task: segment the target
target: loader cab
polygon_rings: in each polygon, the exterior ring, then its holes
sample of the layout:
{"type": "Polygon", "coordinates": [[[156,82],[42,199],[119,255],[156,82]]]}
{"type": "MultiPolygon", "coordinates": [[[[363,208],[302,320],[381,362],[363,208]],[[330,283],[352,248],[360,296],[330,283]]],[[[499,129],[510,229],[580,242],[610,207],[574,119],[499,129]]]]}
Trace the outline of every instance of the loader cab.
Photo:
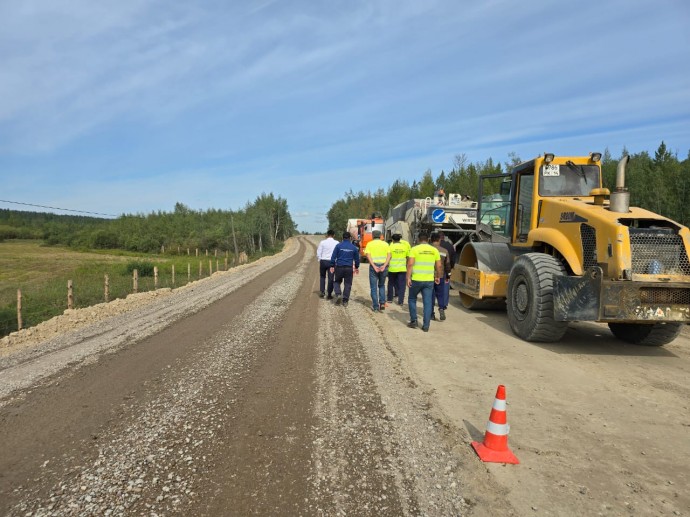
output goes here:
{"type": "Polygon", "coordinates": [[[510,238],[511,232],[511,226],[510,222],[511,218],[512,194],[512,173],[495,175],[485,175],[480,177],[479,192],[479,199],[477,219],[478,226],[488,227],[491,231],[492,235],[501,240],[506,240],[510,238]]]}
{"type": "Polygon", "coordinates": [[[511,218],[512,230],[510,234],[512,243],[516,246],[529,246],[528,240],[529,232],[538,226],[539,211],[543,200],[547,198],[590,198],[593,190],[601,187],[601,170],[599,162],[593,161],[591,157],[556,157],[552,154],[547,153],[542,156],[519,165],[513,169],[513,197],[516,201],[511,218]]]}

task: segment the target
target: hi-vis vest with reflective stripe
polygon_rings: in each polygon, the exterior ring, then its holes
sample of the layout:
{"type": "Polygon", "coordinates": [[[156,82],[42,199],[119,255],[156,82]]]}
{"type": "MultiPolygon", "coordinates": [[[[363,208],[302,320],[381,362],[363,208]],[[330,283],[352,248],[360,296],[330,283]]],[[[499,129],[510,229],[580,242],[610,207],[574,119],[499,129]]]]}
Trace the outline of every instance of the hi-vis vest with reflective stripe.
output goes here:
{"type": "Polygon", "coordinates": [[[389,272],[393,273],[406,271],[406,265],[409,247],[402,242],[392,242],[390,246],[391,259],[389,265],[389,272]]]}
{"type": "Polygon", "coordinates": [[[373,263],[378,264],[382,264],[386,262],[387,256],[390,250],[388,243],[382,240],[377,239],[369,242],[365,249],[365,254],[369,254],[373,263]]]}
{"type": "Polygon", "coordinates": [[[435,262],[440,259],[440,255],[437,249],[427,243],[423,243],[411,248],[409,256],[415,259],[412,269],[411,281],[434,281],[435,262]]]}

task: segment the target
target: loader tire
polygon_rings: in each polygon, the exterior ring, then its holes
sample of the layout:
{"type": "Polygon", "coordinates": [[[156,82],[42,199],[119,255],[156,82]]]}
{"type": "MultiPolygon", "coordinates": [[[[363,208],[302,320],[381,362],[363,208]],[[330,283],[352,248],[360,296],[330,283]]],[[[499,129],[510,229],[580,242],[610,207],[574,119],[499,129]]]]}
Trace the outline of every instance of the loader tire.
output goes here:
{"type": "Polygon", "coordinates": [[[554,317],[554,303],[553,296],[554,276],[566,274],[565,268],[558,259],[550,255],[539,253],[531,253],[520,256],[516,259],[511,269],[508,284],[507,309],[510,326],[515,334],[526,341],[541,342],[552,342],[559,341],[567,331],[568,321],[556,321],[554,317]]]}
{"type": "Polygon", "coordinates": [[[633,344],[647,346],[662,346],[671,342],[679,335],[682,329],[682,323],[672,322],[667,323],[646,324],[632,323],[608,323],[609,327],[614,336],[623,341],[633,344]]]}

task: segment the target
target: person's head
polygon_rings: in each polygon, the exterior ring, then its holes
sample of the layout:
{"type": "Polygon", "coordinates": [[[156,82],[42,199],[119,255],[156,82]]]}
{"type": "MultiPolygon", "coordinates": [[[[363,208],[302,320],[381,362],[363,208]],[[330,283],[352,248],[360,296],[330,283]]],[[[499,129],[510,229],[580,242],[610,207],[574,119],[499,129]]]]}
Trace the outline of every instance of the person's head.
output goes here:
{"type": "Polygon", "coordinates": [[[372,236],[374,240],[376,240],[380,239],[381,235],[381,231],[377,230],[375,230],[372,232],[372,236]]]}
{"type": "Polygon", "coordinates": [[[402,238],[401,234],[400,234],[397,233],[392,235],[392,240],[395,242],[400,242],[401,238],[402,238]]]}
{"type": "Polygon", "coordinates": [[[428,232],[424,231],[421,231],[418,235],[418,241],[421,242],[428,242],[429,238],[429,236],[428,232]]]}
{"type": "Polygon", "coordinates": [[[440,241],[444,241],[445,239],[445,235],[443,231],[439,231],[438,233],[440,241]]]}
{"type": "Polygon", "coordinates": [[[327,232],[327,237],[334,237],[335,233],[336,232],[332,229],[328,229],[327,232]]]}
{"type": "Polygon", "coordinates": [[[351,236],[349,232],[344,232],[342,236],[343,240],[350,240],[351,236]]]}
{"type": "Polygon", "coordinates": [[[440,236],[438,232],[433,232],[430,236],[430,241],[432,244],[439,243],[440,241],[440,236]]]}

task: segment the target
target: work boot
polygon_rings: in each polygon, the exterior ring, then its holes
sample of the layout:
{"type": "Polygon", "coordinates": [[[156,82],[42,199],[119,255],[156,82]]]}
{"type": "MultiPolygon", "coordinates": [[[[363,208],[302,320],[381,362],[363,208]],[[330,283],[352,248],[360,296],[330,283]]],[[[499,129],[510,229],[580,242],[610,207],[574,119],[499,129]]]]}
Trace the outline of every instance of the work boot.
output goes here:
{"type": "Polygon", "coordinates": [[[344,306],[342,307],[347,307],[348,305],[348,301],[346,300],[344,300],[342,304],[344,306]]]}
{"type": "Polygon", "coordinates": [[[319,295],[320,298],[324,298],[325,297],[325,293],[324,292],[320,292],[319,295]]]}
{"type": "Polygon", "coordinates": [[[427,326],[423,326],[422,329],[424,332],[428,332],[429,331],[429,327],[427,326]]]}
{"type": "Polygon", "coordinates": [[[440,309],[439,311],[440,315],[440,320],[443,321],[446,319],[445,311],[444,309],[440,309]]]}
{"type": "Polygon", "coordinates": [[[341,295],[337,295],[335,303],[337,305],[341,305],[342,301],[342,297],[341,295]]]}
{"type": "Polygon", "coordinates": [[[430,319],[434,321],[436,321],[436,317],[435,313],[432,312],[430,319]]]}
{"type": "Polygon", "coordinates": [[[326,298],[328,300],[332,300],[334,298],[332,294],[328,294],[326,298]]]}
{"type": "Polygon", "coordinates": [[[414,329],[418,328],[417,321],[415,320],[413,321],[411,321],[406,325],[410,328],[414,329]]]}

